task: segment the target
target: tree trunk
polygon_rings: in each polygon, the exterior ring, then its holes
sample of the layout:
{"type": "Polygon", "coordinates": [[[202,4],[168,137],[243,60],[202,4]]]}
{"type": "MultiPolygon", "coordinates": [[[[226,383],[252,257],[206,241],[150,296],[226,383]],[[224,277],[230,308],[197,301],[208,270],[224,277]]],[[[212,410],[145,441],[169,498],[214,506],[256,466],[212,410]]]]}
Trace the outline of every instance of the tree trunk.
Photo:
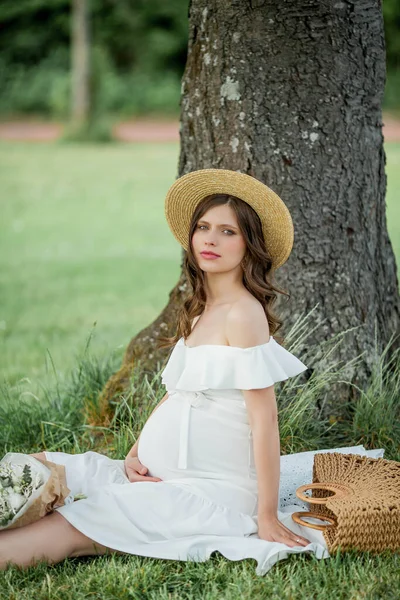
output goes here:
{"type": "MultiPolygon", "coordinates": [[[[395,259],[387,230],[385,207],[386,184],[381,105],[385,82],[385,47],[381,4],[375,0],[244,1],[192,0],[189,11],[190,24],[188,57],[182,83],[180,175],[202,168],[216,167],[237,170],[253,175],[270,186],[281,196],[291,212],[295,229],[294,248],[288,261],[277,273],[277,283],[291,292],[291,300],[278,311],[287,328],[318,305],[314,316],[321,324],[306,342],[316,346],[340,332],[356,326],[330,359],[348,362],[365,350],[363,361],[357,371],[349,367],[347,377],[362,388],[371,372],[376,331],[379,353],[399,328],[400,304],[395,259]]],[[[182,278],[171,293],[170,301],[157,320],[134,338],[126,354],[148,356],[147,365],[166,354],[153,351],[160,328],[171,333],[185,283],[182,278]]],[[[337,414],[351,396],[352,390],[344,386],[327,391],[323,414],[337,414]]],[[[116,389],[108,386],[108,394],[116,389]]]]}
{"type": "Polygon", "coordinates": [[[72,0],[72,10],[71,47],[72,69],[72,101],[71,118],[73,127],[79,128],[87,124],[89,118],[90,106],[90,59],[89,26],[88,11],[87,0],[72,0]]]}

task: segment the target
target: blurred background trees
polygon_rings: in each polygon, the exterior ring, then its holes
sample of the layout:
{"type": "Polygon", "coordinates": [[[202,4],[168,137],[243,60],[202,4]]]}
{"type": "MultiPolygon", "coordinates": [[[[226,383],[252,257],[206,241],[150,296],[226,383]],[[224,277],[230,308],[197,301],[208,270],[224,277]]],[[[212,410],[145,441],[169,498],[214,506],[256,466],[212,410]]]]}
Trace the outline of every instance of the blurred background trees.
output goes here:
{"type": "Polygon", "coordinates": [[[91,71],[91,55],[90,48],[91,44],[90,35],[90,16],[88,6],[88,0],[72,0],[71,29],[71,115],[72,125],[76,128],[80,128],[88,123],[90,115],[91,101],[90,85],[91,71]]]}
{"type": "MultiPolygon", "coordinates": [[[[124,115],[152,113],[167,113],[178,115],[181,77],[186,60],[188,29],[188,0],[116,0],[88,0],[90,15],[92,62],[91,84],[96,111],[124,115]]],[[[68,118],[71,104],[70,53],[72,0],[3,0],[0,5],[0,115],[38,114],[56,118],[68,118]]]]}
{"type": "MultiPolygon", "coordinates": [[[[188,38],[188,0],[90,0],[92,59],[91,83],[96,112],[125,116],[149,114],[168,114],[178,116],[181,78],[185,64],[188,38]]],[[[58,119],[68,118],[71,104],[70,50],[71,34],[71,0],[2,0],[0,7],[0,116],[33,114],[58,119]]],[[[383,109],[400,110],[400,3],[396,0],[383,0],[388,73],[383,109]]]]}

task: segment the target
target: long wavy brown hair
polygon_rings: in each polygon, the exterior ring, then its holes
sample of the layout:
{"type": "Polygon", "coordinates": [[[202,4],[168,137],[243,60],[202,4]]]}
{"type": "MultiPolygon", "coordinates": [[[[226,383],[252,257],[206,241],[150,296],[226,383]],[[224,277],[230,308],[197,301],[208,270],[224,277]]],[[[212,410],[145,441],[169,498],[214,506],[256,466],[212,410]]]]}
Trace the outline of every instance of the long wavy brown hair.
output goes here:
{"type": "Polygon", "coordinates": [[[176,335],[169,337],[159,337],[158,342],[158,348],[168,348],[176,344],[181,337],[185,339],[189,336],[192,330],[192,322],[195,317],[201,315],[206,305],[205,280],[205,274],[200,268],[195,258],[192,247],[192,237],[198,222],[207,211],[216,206],[227,204],[233,209],[237,217],[238,225],[246,243],[246,251],[241,264],[243,271],[243,284],[252,295],[259,300],[263,307],[268,321],[270,333],[278,343],[283,344],[284,340],[280,335],[276,337],[276,332],[281,328],[282,322],[274,312],[273,307],[277,299],[277,293],[284,294],[289,300],[290,294],[274,285],[272,281],[274,276],[271,257],[265,245],[261,222],[257,213],[249,204],[235,196],[224,194],[213,194],[203,198],[194,211],[192,217],[190,225],[188,250],[185,254],[183,269],[187,280],[191,287],[191,293],[182,306],[178,314],[176,335]]]}

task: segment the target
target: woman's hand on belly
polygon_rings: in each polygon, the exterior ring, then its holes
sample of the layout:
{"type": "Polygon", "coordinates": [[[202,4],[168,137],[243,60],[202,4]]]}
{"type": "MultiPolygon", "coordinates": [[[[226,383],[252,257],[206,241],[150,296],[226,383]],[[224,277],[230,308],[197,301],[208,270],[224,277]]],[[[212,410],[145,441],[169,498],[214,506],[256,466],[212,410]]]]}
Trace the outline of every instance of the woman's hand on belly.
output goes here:
{"type": "Polygon", "coordinates": [[[148,468],[141,463],[137,457],[130,457],[129,455],[125,458],[124,465],[126,474],[130,482],[151,481],[157,482],[162,481],[160,478],[147,475],[148,468]]]}

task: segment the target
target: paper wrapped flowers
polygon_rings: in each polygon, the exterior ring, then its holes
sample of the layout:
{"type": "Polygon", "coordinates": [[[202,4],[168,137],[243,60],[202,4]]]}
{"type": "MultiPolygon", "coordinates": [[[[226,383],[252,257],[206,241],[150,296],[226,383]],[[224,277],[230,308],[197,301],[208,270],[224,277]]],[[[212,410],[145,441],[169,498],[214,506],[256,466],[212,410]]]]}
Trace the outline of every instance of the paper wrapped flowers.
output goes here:
{"type": "Polygon", "coordinates": [[[28,454],[14,453],[7,453],[0,462],[0,530],[16,528],[38,520],[54,510],[54,508],[75,501],[66,484],[65,467],[48,461],[40,461],[28,454]]]}

